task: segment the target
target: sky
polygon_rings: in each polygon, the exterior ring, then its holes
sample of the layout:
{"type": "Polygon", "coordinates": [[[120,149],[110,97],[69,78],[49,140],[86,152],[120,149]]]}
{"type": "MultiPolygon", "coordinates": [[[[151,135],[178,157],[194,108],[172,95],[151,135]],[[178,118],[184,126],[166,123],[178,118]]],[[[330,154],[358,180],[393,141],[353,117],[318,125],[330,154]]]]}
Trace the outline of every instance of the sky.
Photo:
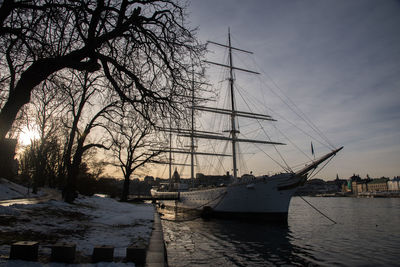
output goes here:
{"type": "MultiPolygon", "coordinates": [[[[189,7],[188,22],[192,27],[199,26],[198,37],[203,42],[210,40],[226,44],[228,27],[231,31],[233,45],[254,52],[257,64],[278,85],[280,90],[291,99],[328,138],[337,147],[345,147],[318,176],[326,180],[335,178],[337,173],[340,178],[348,178],[354,173],[362,176],[379,177],[383,176],[392,177],[400,174],[400,1],[384,0],[318,0],[285,1],[273,0],[192,0],[189,7]]],[[[318,145],[316,143],[316,154],[320,155],[318,145]]]]}

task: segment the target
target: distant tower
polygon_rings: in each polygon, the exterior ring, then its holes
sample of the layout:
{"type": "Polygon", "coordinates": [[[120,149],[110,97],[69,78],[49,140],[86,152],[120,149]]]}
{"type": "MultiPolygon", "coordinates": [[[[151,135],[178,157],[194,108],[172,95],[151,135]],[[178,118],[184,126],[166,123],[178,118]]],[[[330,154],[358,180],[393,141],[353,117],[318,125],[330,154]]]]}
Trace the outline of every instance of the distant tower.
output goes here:
{"type": "Polygon", "coordinates": [[[178,172],[177,173],[177,169],[175,169],[175,170],[172,177],[172,182],[175,183],[180,183],[180,176],[178,172]]]}

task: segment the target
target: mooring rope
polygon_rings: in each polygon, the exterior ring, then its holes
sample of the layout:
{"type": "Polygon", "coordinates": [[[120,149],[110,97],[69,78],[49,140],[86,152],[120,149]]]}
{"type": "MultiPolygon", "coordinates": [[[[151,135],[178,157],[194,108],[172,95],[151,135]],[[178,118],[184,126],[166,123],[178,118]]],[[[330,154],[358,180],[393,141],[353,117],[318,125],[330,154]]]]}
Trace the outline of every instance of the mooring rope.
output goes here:
{"type": "Polygon", "coordinates": [[[306,200],[301,196],[299,197],[303,200],[308,204],[314,209],[322,215],[331,221],[335,224],[337,224],[337,222],[330,218],[322,212],[319,210],[309,202],[306,200]]]}

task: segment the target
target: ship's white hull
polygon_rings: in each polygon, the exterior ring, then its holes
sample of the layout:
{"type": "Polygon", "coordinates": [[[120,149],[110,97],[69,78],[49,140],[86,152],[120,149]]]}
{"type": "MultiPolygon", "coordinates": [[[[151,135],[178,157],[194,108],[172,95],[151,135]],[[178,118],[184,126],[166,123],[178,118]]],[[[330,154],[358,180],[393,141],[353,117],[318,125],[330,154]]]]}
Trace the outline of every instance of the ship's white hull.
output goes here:
{"type": "MultiPolygon", "coordinates": [[[[270,177],[260,177],[246,182],[234,184],[224,187],[220,187],[193,191],[179,192],[179,200],[162,200],[161,203],[168,207],[172,207],[187,210],[193,210],[202,211],[207,210],[212,212],[215,216],[250,218],[251,217],[259,217],[267,219],[286,219],[291,198],[299,185],[302,183],[302,179],[289,174],[281,174],[270,177]]],[[[177,192],[159,192],[152,189],[152,196],[156,198],[167,198],[174,195],[177,196],[177,192]]]]}

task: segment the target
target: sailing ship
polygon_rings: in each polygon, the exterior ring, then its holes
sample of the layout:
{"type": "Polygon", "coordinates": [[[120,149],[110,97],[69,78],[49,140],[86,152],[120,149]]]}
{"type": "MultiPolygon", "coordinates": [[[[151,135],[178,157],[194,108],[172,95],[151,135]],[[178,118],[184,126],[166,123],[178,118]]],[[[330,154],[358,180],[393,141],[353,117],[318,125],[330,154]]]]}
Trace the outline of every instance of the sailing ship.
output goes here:
{"type": "MultiPolygon", "coordinates": [[[[169,152],[170,168],[170,186],[166,189],[155,188],[150,191],[154,198],[160,199],[161,205],[185,211],[197,211],[216,217],[253,219],[260,219],[274,221],[287,221],[288,212],[290,201],[297,188],[305,183],[312,172],[316,170],[318,166],[335,156],[343,147],[333,149],[328,153],[318,158],[314,159],[308,164],[303,166],[300,170],[294,171],[290,169],[285,172],[272,175],[264,175],[256,177],[252,175],[245,175],[238,178],[237,147],[238,143],[244,142],[271,145],[276,146],[285,144],[280,142],[246,139],[240,138],[236,123],[238,117],[249,119],[275,121],[271,116],[267,115],[241,111],[237,110],[235,103],[234,71],[242,71],[256,74],[260,73],[233,66],[232,51],[247,53],[253,53],[232,46],[230,31],[228,31],[228,44],[223,44],[207,41],[211,44],[228,49],[228,65],[207,61],[207,63],[223,67],[229,70],[230,109],[216,108],[204,106],[195,106],[194,101],[194,87],[192,95],[191,130],[176,130],[180,135],[191,139],[190,150],[172,150],[170,142],[169,152]],[[233,173],[229,184],[224,184],[210,188],[206,187],[194,187],[194,155],[229,156],[225,154],[202,152],[197,152],[194,140],[199,138],[230,141],[231,145],[232,169],[233,173]],[[194,110],[217,113],[230,116],[230,125],[229,136],[224,136],[204,131],[195,131],[194,126],[194,110]],[[179,180],[179,175],[176,170],[172,177],[171,172],[171,153],[186,153],[191,155],[191,172],[192,188],[183,187],[179,180]]],[[[175,131],[169,129],[170,134],[175,131]]]]}

